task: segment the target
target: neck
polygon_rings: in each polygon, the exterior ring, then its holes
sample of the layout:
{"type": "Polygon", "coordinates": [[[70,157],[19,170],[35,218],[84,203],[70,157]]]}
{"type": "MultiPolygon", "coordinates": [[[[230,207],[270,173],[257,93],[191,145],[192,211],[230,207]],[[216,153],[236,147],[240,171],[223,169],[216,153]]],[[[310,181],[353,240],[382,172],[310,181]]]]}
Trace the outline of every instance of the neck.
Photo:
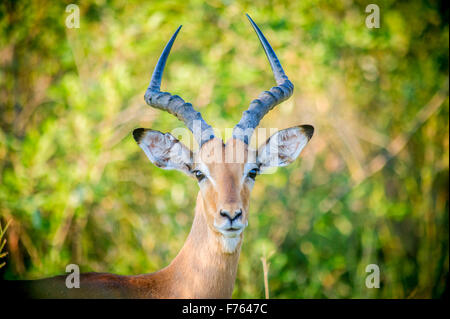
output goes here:
{"type": "Polygon", "coordinates": [[[193,224],[188,237],[182,249],[169,266],[154,275],[159,274],[167,278],[166,285],[167,291],[170,297],[181,298],[231,298],[232,293],[234,286],[241,246],[242,238],[234,253],[224,253],[223,244],[220,237],[206,223],[203,201],[200,193],[197,198],[196,210],[193,224]]]}

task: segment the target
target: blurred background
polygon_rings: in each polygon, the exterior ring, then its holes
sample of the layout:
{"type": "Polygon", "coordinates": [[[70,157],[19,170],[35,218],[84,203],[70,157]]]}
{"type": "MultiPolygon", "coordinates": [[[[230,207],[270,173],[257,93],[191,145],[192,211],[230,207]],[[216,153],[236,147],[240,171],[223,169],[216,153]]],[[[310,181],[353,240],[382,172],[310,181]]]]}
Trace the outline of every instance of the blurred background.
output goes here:
{"type": "Polygon", "coordinates": [[[206,121],[218,129],[232,128],[258,93],[275,85],[270,68],[259,42],[244,14],[249,13],[270,41],[295,87],[294,96],[270,112],[260,126],[281,129],[300,124],[314,124],[315,135],[298,160],[273,174],[259,176],[252,195],[249,225],[245,233],[233,298],[264,298],[262,257],[268,261],[270,298],[437,298],[444,292],[449,268],[449,101],[448,97],[449,15],[443,1],[375,1],[380,9],[380,29],[367,29],[365,7],[373,1],[206,1],[118,1],[93,0],[79,2],[80,28],[66,28],[68,1],[2,1],[0,5],[0,221],[6,242],[0,275],[2,279],[34,279],[65,273],[66,264],[79,263],[82,272],[95,271],[130,275],[153,272],[167,265],[180,250],[191,226],[198,187],[195,181],[175,171],[165,171],[152,165],[132,138],[131,131],[138,126],[169,132],[181,125],[175,117],[146,106],[143,97],[154,66],[169,37],[181,23],[184,27],[173,47],[161,88],[183,97],[201,111],[206,121]],[[379,265],[381,288],[366,289],[366,265],[379,265]]]}

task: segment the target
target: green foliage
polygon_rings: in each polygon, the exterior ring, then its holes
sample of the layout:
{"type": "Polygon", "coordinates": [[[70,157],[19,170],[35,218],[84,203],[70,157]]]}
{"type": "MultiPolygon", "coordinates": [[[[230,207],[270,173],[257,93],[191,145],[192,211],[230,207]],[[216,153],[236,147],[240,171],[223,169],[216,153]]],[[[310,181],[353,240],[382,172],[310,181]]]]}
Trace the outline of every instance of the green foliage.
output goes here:
{"type": "Polygon", "coordinates": [[[369,30],[365,25],[365,1],[279,1],[256,4],[252,1],[97,1],[80,2],[80,29],[66,29],[65,3],[34,1],[2,1],[0,11],[0,221],[13,220],[7,232],[9,254],[1,275],[7,279],[38,278],[62,273],[68,263],[79,263],[81,270],[133,274],[153,272],[167,265],[180,249],[190,229],[197,191],[196,182],[179,173],[160,169],[151,165],[130,135],[135,127],[149,127],[165,132],[181,126],[175,118],[146,106],[143,97],[153,68],[164,45],[179,23],[184,25],[169,59],[161,88],[182,96],[200,110],[207,122],[220,129],[234,126],[251,100],[274,83],[267,60],[244,14],[248,12],[267,36],[295,87],[294,96],[268,114],[260,126],[283,128],[300,124],[314,124],[316,133],[299,160],[271,175],[259,176],[252,195],[250,216],[243,246],[234,294],[238,298],[265,298],[261,257],[268,255],[270,298],[376,298],[437,297],[442,294],[449,268],[448,181],[449,154],[448,51],[448,11],[434,1],[401,2],[377,1],[381,11],[381,28],[369,30]],[[381,289],[365,288],[365,266],[374,263],[381,267],[381,289]]]}

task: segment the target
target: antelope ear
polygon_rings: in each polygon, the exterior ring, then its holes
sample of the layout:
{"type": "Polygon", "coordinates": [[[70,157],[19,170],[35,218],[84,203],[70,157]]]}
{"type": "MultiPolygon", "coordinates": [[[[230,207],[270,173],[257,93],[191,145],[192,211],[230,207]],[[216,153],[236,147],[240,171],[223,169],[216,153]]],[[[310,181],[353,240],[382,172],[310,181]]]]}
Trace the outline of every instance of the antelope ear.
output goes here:
{"type": "Polygon", "coordinates": [[[158,131],[141,128],[133,130],[133,136],[137,143],[143,150],[152,163],[161,168],[166,169],[175,169],[183,172],[188,175],[190,175],[193,159],[192,152],[182,143],[169,133],[162,133],[158,131]]]}
{"type": "Polygon", "coordinates": [[[293,162],[299,155],[302,150],[312,137],[314,129],[311,125],[301,125],[278,131],[274,134],[258,149],[257,158],[257,163],[260,167],[261,172],[270,167],[276,167],[285,166],[293,162]]]}

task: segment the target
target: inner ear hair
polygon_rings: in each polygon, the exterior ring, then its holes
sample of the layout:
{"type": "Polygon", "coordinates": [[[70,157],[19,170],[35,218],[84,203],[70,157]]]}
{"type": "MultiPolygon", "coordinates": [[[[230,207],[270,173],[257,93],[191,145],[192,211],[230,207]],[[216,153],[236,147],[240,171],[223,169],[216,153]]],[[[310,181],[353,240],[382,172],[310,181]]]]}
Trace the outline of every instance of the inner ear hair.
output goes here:
{"type": "Polygon", "coordinates": [[[137,143],[143,150],[152,163],[161,168],[166,169],[177,169],[189,175],[191,171],[193,156],[192,152],[181,142],[169,133],[163,133],[155,130],[140,128],[133,130],[133,136],[137,143]]]}
{"type": "Polygon", "coordinates": [[[301,125],[281,130],[273,134],[264,144],[259,147],[257,157],[258,163],[261,168],[285,166],[293,162],[299,155],[304,147],[312,137],[314,129],[311,125],[301,125]]]}

